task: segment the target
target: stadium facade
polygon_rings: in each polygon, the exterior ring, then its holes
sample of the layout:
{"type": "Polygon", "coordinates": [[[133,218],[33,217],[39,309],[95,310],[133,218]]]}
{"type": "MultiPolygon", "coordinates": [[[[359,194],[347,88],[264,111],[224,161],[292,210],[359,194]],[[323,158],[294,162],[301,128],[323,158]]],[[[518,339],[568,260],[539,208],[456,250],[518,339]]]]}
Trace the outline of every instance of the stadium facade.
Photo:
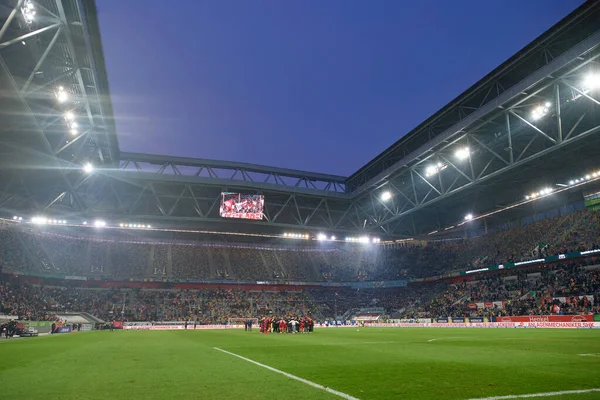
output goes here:
{"type": "Polygon", "coordinates": [[[443,235],[459,236],[583,200],[583,193],[594,194],[600,167],[598,160],[600,123],[598,116],[600,77],[600,3],[588,1],[437,112],[399,140],[350,177],[235,162],[120,152],[118,143],[95,3],[91,0],[14,0],[5,2],[0,12],[0,208],[4,217],[22,216],[28,221],[35,216],[66,221],[76,226],[95,219],[114,227],[128,229],[131,224],[159,229],[197,230],[297,237],[370,237],[388,241],[443,235]],[[222,192],[264,196],[264,215],[261,221],[221,218],[222,192]]]}

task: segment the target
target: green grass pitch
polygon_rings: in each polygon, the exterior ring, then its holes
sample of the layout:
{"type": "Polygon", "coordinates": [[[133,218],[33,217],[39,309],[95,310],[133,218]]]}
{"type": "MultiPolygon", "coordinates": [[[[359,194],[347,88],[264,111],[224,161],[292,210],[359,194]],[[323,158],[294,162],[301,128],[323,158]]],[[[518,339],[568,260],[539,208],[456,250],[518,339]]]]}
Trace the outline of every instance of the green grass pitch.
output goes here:
{"type": "MultiPolygon", "coordinates": [[[[248,333],[241,330],[189,331],[124,331],[77,333],[27,339],[5,340],[0,343],[0,392],[3,399],[229,399],[335,399],[340,397],[222,352],[216,351],[217,347],[360,399],[462,399],[595,388],[600,388],[600,330],[506,329],[403,329],[399,328],[317,329],[313,334],[279,335],[262,335],[257,332],[248,333]]],[[[559,399],[600,399],[600,392],[558,396],[559,399]]]]}

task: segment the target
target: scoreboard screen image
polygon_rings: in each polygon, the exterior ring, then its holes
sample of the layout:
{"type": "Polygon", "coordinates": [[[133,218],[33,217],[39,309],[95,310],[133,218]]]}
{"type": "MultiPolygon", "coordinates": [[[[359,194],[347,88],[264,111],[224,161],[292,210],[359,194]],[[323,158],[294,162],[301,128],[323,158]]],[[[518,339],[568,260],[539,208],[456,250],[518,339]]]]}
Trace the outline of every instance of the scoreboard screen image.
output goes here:
{"type": "Polygon", "coordinates": [[[224,218],[232,218],[256,220],[263,220],[264,195],[232,193],[222,193],[222,196],[220,210],[220,216],[224,218]]]}

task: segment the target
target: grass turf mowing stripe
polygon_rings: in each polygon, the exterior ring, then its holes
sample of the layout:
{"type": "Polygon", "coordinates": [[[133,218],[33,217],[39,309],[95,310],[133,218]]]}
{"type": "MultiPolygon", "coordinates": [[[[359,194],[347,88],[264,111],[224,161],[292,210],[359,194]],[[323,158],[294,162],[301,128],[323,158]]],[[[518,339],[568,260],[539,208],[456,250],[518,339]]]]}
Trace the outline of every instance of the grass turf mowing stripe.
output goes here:
{"type": "Polygon", "coordinates": [[[287,377],[298,381],[310,386],[320,389],[337,396],[343,398],[347,400],[359,400],[359,399],[347,394],[335,390],[316,383],[282,371],[261,363],[231,352],[215,347],[214,348],[215,350],[231,355],[269,370],[283,375],[287,377]]]}
{"type": "Polygon", "coordinates": [[[471,400],[494,400],[515,399],[522,398],[545,397],[560,396],[572,394],[581,394],[595,392],[600,392],[600,388],[596,388],[592,389],[572,390],[564,391],[548,392],[542,393],[538,393],[518,395],[512,395],[489,397],[484,398],[468,399],[471,400]]]}

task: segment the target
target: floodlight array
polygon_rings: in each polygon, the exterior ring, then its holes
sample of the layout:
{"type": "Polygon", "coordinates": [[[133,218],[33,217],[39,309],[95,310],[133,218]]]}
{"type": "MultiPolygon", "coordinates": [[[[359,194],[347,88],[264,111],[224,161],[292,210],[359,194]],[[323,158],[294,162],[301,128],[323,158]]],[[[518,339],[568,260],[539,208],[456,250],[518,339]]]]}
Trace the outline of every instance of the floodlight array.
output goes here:
{"type": "Polygon", "coordinates": [[[141,224],[123,223],[119,223],[119,227],[122,228],[142,229],[151,229],[152,227],[151,225],[147,224],[141,224]]]}
{"type": "Polygon", "coordinates": [[[97,228],[102,228],[106,227],[107,224],[106,223],[104,220],[95,220],[94,222],[94,226],[97,228]]]}
{"type": "Polygon", "coordinates": [[[20,216],[13,216],[13,220],[16,221],[21,221],[24,219],[20,216]]]}
{"type": "MultiPolygon", "coordinates": [[[[63,225],[67,224],[67,220],[50,219],[44,216],[35,216],[31,218],[31,224],[44,225],[48,224],[53,225],[63,225]]],[[[22,217],[21,219],[18,220],[22,220],[22,217]]]]}
{"type": "Polygon", "coordinates": [[[548,187],[542,189],[537,192],[534,192],[529,195],[525,195],[526,200],[535,199],[547,196],[554,192],[553,188],[548,187]]]}
{"type": "Polygon", "coordinates": [[[346,242],[359,243],[367,244],[372,243],[378,243],[380,242],[380,238],[370,238],[367,236],[363,236],[359,237],[346,237],[345,240],[346,242]]]}
{"type": "Polygon", "coordinates": [[[600,170],[592,172],[586,174],[579,178],[571,179],[568,183],[569,186],[571,186],[583,183],[589,181],[595,180],[599,178],[600,178],[600,170]]]}
{"type": "Polygon", "coordinates": [[[306,234],[296,233],[284,233],[283,236],[284,238],[293,239],[303,239],[305,240],[310,239],[310,235],[306,234]]]}

